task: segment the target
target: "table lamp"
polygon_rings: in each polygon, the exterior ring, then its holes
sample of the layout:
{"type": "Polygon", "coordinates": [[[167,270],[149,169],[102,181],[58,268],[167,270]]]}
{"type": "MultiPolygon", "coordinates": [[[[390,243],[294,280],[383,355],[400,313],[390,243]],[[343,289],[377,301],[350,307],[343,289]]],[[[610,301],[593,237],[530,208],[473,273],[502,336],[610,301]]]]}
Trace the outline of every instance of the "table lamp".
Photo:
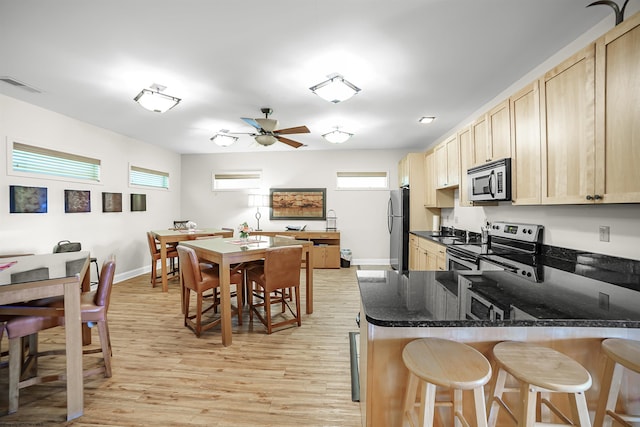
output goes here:
{"type": "Polygon", "coordinates": [[[260,222],[261,214],[259,208],[262,207],[269,207],[270,203],[269,202],[269,195],[253,194],[249,194],[249,207],[256,207],[256,212],[255,217],[257,221],[257,226],[256,231],[261,231],[260,226],[260,222]]]}

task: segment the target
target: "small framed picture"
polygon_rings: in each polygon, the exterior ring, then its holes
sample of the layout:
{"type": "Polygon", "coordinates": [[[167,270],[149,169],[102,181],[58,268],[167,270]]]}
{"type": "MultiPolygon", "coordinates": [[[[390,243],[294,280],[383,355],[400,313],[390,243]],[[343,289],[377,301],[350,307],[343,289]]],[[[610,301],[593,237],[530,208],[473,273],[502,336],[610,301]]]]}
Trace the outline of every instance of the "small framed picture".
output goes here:
{"type": "Polygon", "coordinates": [[[122,212],[122,193],[116,193],[102,192],[102,212],[122,212]]]}
{"type": "Polygon", "coordinates": [[[16,186],[12,185],[10,187],[10,213],[47,213],[47,206],[48,202],[47,193],[47,188],[39,187],[16,186]]]}
{"type": "Polygon", "coordinates": [[[146,211],[146,194],[131,194],[130,197],[130,208],[132,212],[135,211],[146,211]]]}
{"type": "Polygon", "coordinates": [[[91,208],[90,191],[74,190],[65,190],[65,213],[82,213],[91,212],[91,208]]]}

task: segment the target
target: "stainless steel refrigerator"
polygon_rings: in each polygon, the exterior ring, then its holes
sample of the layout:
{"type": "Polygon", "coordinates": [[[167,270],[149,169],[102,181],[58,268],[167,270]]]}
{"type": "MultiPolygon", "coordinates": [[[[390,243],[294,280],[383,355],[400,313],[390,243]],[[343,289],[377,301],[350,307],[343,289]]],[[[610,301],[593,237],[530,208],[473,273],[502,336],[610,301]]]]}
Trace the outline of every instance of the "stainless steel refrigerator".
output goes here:
{"type": "Polygon", "coordinates": [[[391,191],[387,209],[388,224],[388,228],[390,235],[390,262],[392,268],[401,272],[408,272],[409,236],[409,187],[391,191]]]}

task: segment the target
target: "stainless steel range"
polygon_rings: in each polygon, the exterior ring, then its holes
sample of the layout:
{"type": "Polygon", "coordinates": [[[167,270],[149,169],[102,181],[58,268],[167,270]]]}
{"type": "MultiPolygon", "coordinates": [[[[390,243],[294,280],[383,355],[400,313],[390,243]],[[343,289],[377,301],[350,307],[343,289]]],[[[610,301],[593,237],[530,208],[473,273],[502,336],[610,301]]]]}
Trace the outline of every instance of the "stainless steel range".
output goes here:
{"type": "MultiPolygon", "coordinates": [[[[542,244],[543,226],[539,225],[501,222],[494,222],[489,229],[489,243],[485,245],[470,244],[466,245],[457,245],[447,250],[450,267],[461,260],[469,265],[476,265],[478,270],[503,270],[513,274],[520,278],[533,282],[539,282],[543,280],[543,267],[537,260],[542,244]]],[[[495,321],[509,319],[511,312],[511,303],[509,299],[504,297],[496,283],[482,276],[467,276],[461,275],[458,279],[459,310],[461,318],[466,319],[495,321]]]]}

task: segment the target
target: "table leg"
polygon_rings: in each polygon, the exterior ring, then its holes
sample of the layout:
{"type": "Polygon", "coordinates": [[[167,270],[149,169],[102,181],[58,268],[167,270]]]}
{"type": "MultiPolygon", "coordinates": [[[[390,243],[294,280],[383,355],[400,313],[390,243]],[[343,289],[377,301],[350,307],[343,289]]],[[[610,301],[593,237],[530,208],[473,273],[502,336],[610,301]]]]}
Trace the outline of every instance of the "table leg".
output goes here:
{"type": "Polygon", "coordinates": [[[306,256],[306,314],[312,314],[313,312],[313,259],[312,252],[313,250],[312,247],[307,249],[306,256]]]}
{"type": "Polygon", "coordinates": [[[166,264],[167,258],[167,247],[166,242],[160,239],[161,265],[161,270],[162,288],[163,292],[168,292],[168,281],[167,262],[166,264]]]}
{"type": "Polygon", "coordinates": [[[220,294],[221,298],[221,318],[222,342],[224,346],[230,346],[232,342],[231,313],[230,280],[230,264],[226,261],[223,260],[219,265],[220,294]]]}
{"type": "Polygon", "coordinates": [[[83,378],[82,343],[80,301],[80,295],[77,282],[64,283],[65,334],[66,348],[67,397],[67,420],[71,420],[79,417],[83,415],[83,378]]]}

